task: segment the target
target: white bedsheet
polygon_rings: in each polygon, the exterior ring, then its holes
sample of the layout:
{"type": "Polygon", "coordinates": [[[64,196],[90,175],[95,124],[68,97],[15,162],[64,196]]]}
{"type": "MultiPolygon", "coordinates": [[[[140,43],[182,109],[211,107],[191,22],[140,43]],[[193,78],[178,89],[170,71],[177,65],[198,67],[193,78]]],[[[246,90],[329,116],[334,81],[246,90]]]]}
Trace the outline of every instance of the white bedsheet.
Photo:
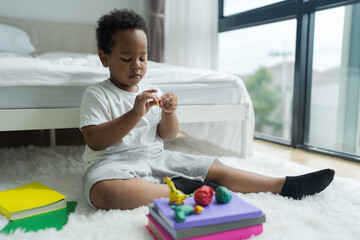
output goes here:
{"type": "MultiPolygon", "coordinates": [[[[102,67],[101,63],[96,55],[88,54],[82,57],[72,57],[50,58],[37,57],[31,58],[9,57],[4,57],[0,58],[0,86],[60,86],[89,85],[103,80],[109,77],[109,72],[107,68],[102,67]]],[[[143,81],[154,84],[177,83],[218,83],[226,80],[237,85],[241,85],[241,81],[237,76],[221,72],[215,71],[188,68],[149,61],[147,73],[143,81]]]]}
{"type": "Polygon", "coordinates": [[[98,58],[94,55],[89,55],[88,57],[80,58],[67,58],[53,59],[31,58],[5,57],[0,59],[0,86],[59,86],[90,85],[105,79],[109,77],[109,72],[107,68],[103,68],[100,64],[98,58]]]}
{"type": "MultiPolygon", "coordinates": [[[[68,57],[66,55],[53,53],[54,54],[44,54],[36,58],[6,57],[0,58],[0,87],[9,86],[87,86],[106,79],[110,76],[108,69],[102,66],[97,56],[92,54],[85,54],[77,56],[73,54],[68,57]],[[61,57],[55,58],[59,55],[61,57]]],[[[207,88],[213,84],[213,86],[220,86],[226,84],[234,89],[231,99],[228,103],[230,104],[247,102],[251,102],[244,85],[240,78],[234,75],[216,71],[188,68],[149,61],[147,73],[143,81],[151,84],[171,87],[171,85],[181,88],[182,87],[186,88],[190,84],[199,86],[203,85],[207,88]]],[[[222,91],[217,93],[221,95],[222,91]]]]}
{"type": "MultiPolygon", "coordinates": [[[[98,56],[90,54],[67,55],[65,54],[51,53],[36,57],[28,57],[24,58],[14,57],[0,57],[0,87],[19,86],[87,86],[103,80],[109,77],[108,69],[103,67],[99,61],[98,56]]],[[[190,83],[198,86],[202,84],[217,86],[224,84],[233,86],[232,96],[228,102],[223,102],[220,104],[231,104],[248,103],[251,107],[250,126],[248,139],[250,143],[249,153],[253,153],[252,143],[254,119],[251,100],[245,87],[241,79],[234,75],[216,71],[205,70],[188,68],[165,64],[162,64],[149,61],[148,66],[148,71],[143,81],[149,83],[156,85],[168,86],[189,87],[190,83]]],[[[198,138],[207,140],[220,146],[227,149],[238,152],[240,151],[240,140],[241,124],[233,122],[221,123],[207,123],[181,124],[181,131],[198,138]]],[[[213,96],[205,96],[203,104],[206,104],[206,98],[212,98],[216,99],[216,94],[220,95],[224,93],[220,89],[213,89],[213,96]]],[[[187,105],[192,102],[187,101],[187,105]]]]}

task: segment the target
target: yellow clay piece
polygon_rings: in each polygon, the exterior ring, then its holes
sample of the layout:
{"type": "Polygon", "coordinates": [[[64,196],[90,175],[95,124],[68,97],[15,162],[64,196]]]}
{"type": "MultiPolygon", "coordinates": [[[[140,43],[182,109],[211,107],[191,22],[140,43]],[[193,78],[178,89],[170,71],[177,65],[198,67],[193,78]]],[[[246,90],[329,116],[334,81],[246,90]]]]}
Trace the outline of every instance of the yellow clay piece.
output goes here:
{"type": "Polygon", "coordinates": [[[164,180],[167,184],[169,188],[170,191],[170,195],[169,204],[171,204],[175,202],[179,205],[180,204],[185,204],[184,199],[190,196],[188,195],[183,193],[179,190],[177,190],[174,184],[169,177],[165,177],[164,180]]]}

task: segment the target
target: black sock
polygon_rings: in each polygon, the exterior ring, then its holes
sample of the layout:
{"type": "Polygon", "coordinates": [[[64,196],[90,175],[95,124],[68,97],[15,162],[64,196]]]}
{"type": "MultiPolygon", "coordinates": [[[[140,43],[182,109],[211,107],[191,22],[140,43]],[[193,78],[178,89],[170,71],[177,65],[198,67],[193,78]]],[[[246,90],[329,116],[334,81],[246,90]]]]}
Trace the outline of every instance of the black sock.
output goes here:
{"type": "Polygon", "coordinates": [[[219,186],[211,182],[209,182],[203,181],[205,182],[193,180],[181,177],[178,177],[173,179],[172,180],[176,188],[177,189],[181,191],[185,194],[188,194],[195,193],[193,192],[202,186],[205,185],[212,187],[214,190],[219,186]]]}
{"type": "Polygon", "coordinates": [[[287,176],[280,195],[284,196],[299,200],[306,196],[315,194],[320,192],[324,190],[332,181],[334,177],[335,171],[331,169],[324,169],[319,171],[306,174],[298,176],[287,176]]]}

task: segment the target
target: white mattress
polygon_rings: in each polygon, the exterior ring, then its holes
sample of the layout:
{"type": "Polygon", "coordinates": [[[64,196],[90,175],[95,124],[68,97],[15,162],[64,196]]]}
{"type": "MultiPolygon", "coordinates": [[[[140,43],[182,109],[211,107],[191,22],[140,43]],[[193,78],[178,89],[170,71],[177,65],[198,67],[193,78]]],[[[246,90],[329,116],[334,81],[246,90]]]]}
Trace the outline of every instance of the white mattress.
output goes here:
{"type": "MultiPolygon", "coordinates": [[[[87,86],[8,86],[4,87],[0,87],[0,109],[49,108],[67,108],[80,107],[83,94],[87,86]]],[[[157,86],[164,92],[174,92],[178,98],[179,105],[202,104],[235,104],[239,102],[239,95],[235,93],[233,83],[217,83],[213,84],[205,83],[198,83],[194,84],[158,84],[157,86]]]]}
{"type": "MultiPolygon", "coordinates": [[[[44,54],[37,57],[16,57],[10,56],[0,57],[0,109],[27,108],[42,108],[79,107],[80,105],[83,93],[87,86],[91,85],[108,78],[109,74],[108,69],[102,66],[96,55],[52,52],[44,54]]],[[[230,74],[213,71],[187,68],[153,62],[149,62],[147,74],[143,81],[157,86],[164,92],[174,92],[177,96],[180,105],[197,104],[236,104],[250,101],[246,90],[240,78],[230,74]]]]}

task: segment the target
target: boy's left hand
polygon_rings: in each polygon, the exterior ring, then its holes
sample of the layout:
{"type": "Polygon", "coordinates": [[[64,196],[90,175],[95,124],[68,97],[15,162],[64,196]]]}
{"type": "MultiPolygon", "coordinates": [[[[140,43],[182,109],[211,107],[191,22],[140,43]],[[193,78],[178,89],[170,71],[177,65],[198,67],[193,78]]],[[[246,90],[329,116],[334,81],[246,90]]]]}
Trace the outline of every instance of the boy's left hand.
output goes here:
{"type": "Polygon", "coordinates": [[[176,111],[177,105],[177,98],[175,94],[171,92],[169,92],[160,97],[159,106],[162,108],[163,112],[168,113],[172,113],[176,111]]]}

